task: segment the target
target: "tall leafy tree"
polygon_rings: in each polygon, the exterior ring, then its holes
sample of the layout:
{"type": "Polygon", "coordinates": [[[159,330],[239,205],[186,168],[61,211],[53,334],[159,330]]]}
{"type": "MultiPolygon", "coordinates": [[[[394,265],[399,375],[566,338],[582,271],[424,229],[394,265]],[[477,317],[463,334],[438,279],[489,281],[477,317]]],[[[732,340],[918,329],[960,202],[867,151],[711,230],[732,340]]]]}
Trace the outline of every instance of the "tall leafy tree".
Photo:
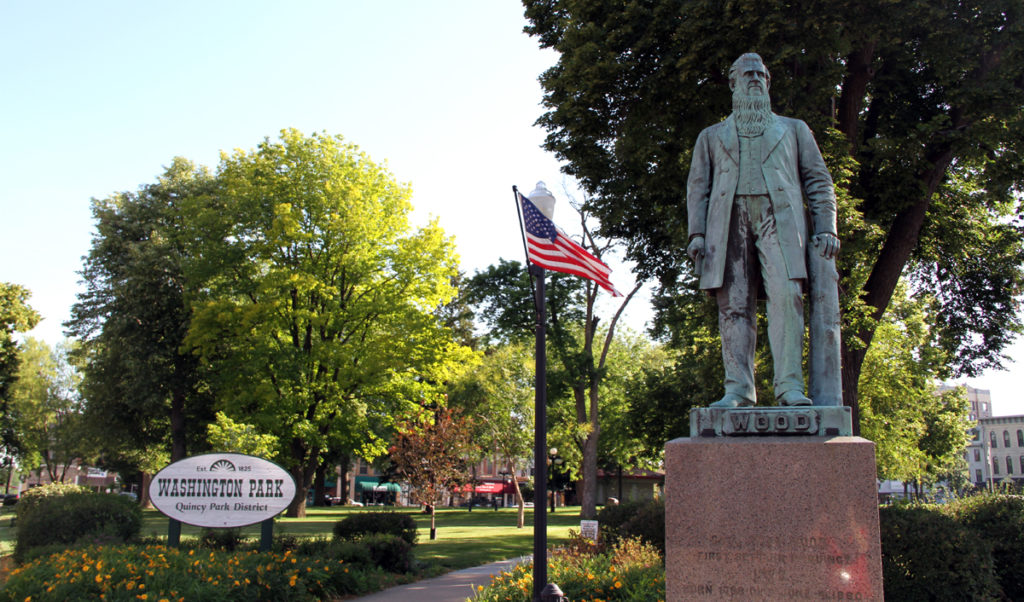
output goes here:
{"type": "Polygon", "coordinates": [[[593,195],[587,205],[601,221],[602,233],[625,241],[642,274],[657,275],[669,289],[686,273],[684,188],[692,149],[699,130],[722,119],[731,109],[726,70],[743,51],[760,50],[773,74],[771,92],[775,111],[804,119],[814,129],[837,183],[844,250],[840,257],[844,310],[844,402],[857,410],[857,387],[867,349],[904,273],[937,290],[936,332],[956,373],[971,375],[1001,362],[1001,350],[1021,329],[1019,306],[1024,278],[1024,230],[1017,216],[1024,169],[1024,6],[1015,0],[827,1],[800,0],[783,4],[701,0],[639,0],[596,2],[584,0],[524,0],[529,33],[561,55],[557,64],[541,76],[547,110],[537,122],[549,131],[545,146],[567,162],[565,169],[593,195]]]}
{"type": "MultiPolygon", "coordinates": [[[[622,312],[643,283],[639,281],[625,297],[604,327],[596,309],[596,301],[599,287],[593,281],[556,274],[551,277],[547,288],[549,357],[556,360],[555,365],[549,365],[549,400],[555,399],[562,391],[572,397],[572,424],[569,428],[570,438],[580,452],[581,500],[581,515],[588,518],[596,515],[598,455],[601,432],[601,383],[607,372],[608,354],[615,336],[615,327],[622,312]]],[[[519,262],[503,261],[479,273],[470,279],[468,297],[491,328],[489,337],[499,340],[510,340],[514,336],[528,336],[535,321],[532,292],[526,271],[519,262]]],[[[586,228],[585,212],[581,218],[585,248],[599,258],[607,247],[598,247],[595,239],[586,228]]]]}
{"type": "Polygon", "coordinates": [[[877,327],[875,341],[866,356],[860,389],[863,414],[862,434],[876,443],[876,455],[879,477],[912,483],[920,490],[922,485],[931,484],[956,469],[968,442],[969,408],[963,391],[957,389],[940,393],[934,384],[949,374],[944,350],[938,342],[933,323],[926,314],[930,305],[928,298],[909,299],[905,287],[900,287],[889,312],[877,327]]]}
{"type": "Polygon", "coordinates": [[[208,171],[178,157],[154,183],[92,202],[96,230],[81,273],[85,286],[66,325],[67,333],[78,338],[86,423],[100,445],[99,453],[104,464],[124,472],[149,474],[167,462],[207,448],[204,424],[212,420],[211,398],[206,394],[198,360],[183,343],[190,324],[190,309],[185,298],[189,287],[183,271],[188,241],[183,239],[186,200],[208,195],[213,180],[208,171]]]}
{"type": "MultiPolygon", "coordinates": [[[[490,349],[479,365],[466,371],[449,386],[449,406],[462,409],[465,415],[475,417],[469,425],[473,433],[472,440],[480,449],[482,455],[491,456],[495,455],[505,464],[504,468],[513,475],[530,464],[529,459],[532,455],[534,435],[534,392],[535,374],[532,348],[522,343],[513,343],[490,349]]],[[[525,504],[517,479],[512,479],[518,508],[517,527],[522,528],[525,522],[525,504]]]]}
{"type": "Polygon", "coordinates": [[[287,512],[293,517],[305,514],[305,494],[325,453],[373,448],[367,458],[385,451],[384,437],[374,426],[394,427],[395,421],[451,378],[468,351],[457,345],[433,312],[455,294],[451,282],[457,268],[453,245],[435,222],[414,230],[408,223],[410,189],[341,138],[286,130],[278,140],[265,140],[255,149],[224,156],[218,169],[216,189],[209,196],[195,199],[186,212],[192,244],[187,274],[194,287],[191,302],[193,317],[185,343],[195,348],[209,370],[211,386],[228,417],[249,423],[279,439],[279,457],[295,478],[298,494],[287,512]]]}
{"type": "Polygon", "coordinates": [[[11,414],[10,401],[11,387],[17,379],[20,359],[20,347],[15,333],[26,332],[35,327],[39,320],[39,314],[29,306],[28,301],[31,294],[26,288],[12,283],[0,282],[0,442],[8,465],[13,455],[17,454],[20,446],[15,433],[15,421],[11,414]]]}
{"type": "Polygon", "coordinates": [[[21,443],[19,462],[23,469],[45,471],[51,482],[63,482],[70,467],[89,452],[83,430],[81,401],[78,392],[79,375],[69,361],[70,342],[61,343],[55,349],[39,339],[28,338],[24,343],[18,381],[12,387],[12,410],[16,420],[15,428],[21,443]]]}

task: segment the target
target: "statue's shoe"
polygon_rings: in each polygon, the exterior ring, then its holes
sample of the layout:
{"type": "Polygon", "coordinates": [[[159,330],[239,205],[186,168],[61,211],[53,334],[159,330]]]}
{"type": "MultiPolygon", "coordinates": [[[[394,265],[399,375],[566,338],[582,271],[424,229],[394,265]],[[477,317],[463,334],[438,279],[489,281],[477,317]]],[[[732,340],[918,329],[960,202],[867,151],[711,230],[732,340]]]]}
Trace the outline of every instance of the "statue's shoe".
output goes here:
{"type": "Polygon", "coordinates": [[[750,407],[755,405],[753,401],[731,393],[728,393],[719,400],[710,404],[709,407],[718,408],[750,407]]]}
{"type": "Polygon", "coordinates": [[[791,390],[777,397],[779,404],[785,406],[808,406],[813,404],[812,400],[807,397],[797,390],[791,390]]]}

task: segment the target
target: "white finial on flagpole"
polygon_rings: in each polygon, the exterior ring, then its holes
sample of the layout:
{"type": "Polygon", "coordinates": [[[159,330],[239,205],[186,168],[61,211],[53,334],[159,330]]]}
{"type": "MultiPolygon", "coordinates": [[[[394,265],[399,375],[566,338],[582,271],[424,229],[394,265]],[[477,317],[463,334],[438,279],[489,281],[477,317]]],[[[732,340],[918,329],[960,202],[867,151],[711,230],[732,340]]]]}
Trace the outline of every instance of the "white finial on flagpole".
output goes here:
{"type": "Polygon", "coordinates": [[[538,209],[541,213],[545,215],[548,219],[553,220],[553,214],[555,202],[555,198],[546,187],[544,181],[538,181],[536,187],[528,196],[530,200],[538,209]]]}

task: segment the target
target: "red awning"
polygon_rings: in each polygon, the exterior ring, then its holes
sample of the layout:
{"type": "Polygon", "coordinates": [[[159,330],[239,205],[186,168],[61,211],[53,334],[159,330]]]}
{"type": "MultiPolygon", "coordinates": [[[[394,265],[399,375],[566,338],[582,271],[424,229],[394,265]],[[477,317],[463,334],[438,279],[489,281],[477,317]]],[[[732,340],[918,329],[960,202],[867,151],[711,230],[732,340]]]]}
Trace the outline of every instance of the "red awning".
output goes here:
{"type": "Polygon", "coordinates": [[[465,493],[470,491],[471,489],[478,493],[491,494],[514,493],[514,489],[511,483],[507,484],[502,482],[478,482],[474,489],[472,484],[467,484],[460,488],[460,491],[465,493]]]}

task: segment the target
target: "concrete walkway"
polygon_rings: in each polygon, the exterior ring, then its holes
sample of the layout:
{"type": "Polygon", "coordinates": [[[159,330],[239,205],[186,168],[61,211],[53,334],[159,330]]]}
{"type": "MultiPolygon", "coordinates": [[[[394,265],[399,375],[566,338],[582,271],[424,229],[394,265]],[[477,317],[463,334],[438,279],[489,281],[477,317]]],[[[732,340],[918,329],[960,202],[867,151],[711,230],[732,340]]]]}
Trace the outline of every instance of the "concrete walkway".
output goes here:
{"type": "Polygon", "coordinates": [[[528,561],[533,557],[527,556],[492,563],[476,567],[454,571],[441,576],[391,588],[371,595],[355,599],[355,602],[406,602],[410,601],[421,602],[462,602],[476,594],[478,585],[486,586],[491,582],[491,576],[510,569],[520,562],[528,561]]]}

